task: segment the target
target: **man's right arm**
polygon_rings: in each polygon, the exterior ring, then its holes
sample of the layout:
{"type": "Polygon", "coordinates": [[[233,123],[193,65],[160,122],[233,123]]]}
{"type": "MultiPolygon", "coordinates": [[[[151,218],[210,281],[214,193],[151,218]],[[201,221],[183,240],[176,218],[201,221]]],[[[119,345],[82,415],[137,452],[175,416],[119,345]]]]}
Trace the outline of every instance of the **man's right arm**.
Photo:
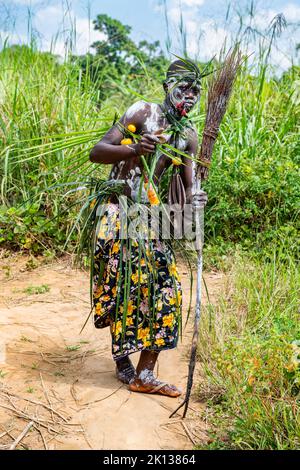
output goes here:
{"type": "Polygon", "coordinates": [[[122,145],[120,143],[123,138],[123,135],[116,126],[113,126],[97,144],[93,148],[90,153],[90,162],[96,163],[113,164],[123,160],[126,160],[133,157],[137,155],[138,148],[138,144],[122,145]]]}
{"type": "Polygon", "coordinates": [[[157,137],[147,134],[142,135],[141,140],[135,144],[131,144],[121,145],[121,140],[125,137],[122,132],[122,128],[126,129],[129,124],[133,124],[136,128],[138,134],[142,130],[147,109],[147,103],[142,102],[138,102],[127,110],[127,111],[121,118],[118,125],[114,125],[93,148],[90,153],[90,161],[96,163],[113,164],[123,160],[126,160],[135,156],[146,155],[146,154],[155,152],[155,146],[159,141],[157,137]]]}

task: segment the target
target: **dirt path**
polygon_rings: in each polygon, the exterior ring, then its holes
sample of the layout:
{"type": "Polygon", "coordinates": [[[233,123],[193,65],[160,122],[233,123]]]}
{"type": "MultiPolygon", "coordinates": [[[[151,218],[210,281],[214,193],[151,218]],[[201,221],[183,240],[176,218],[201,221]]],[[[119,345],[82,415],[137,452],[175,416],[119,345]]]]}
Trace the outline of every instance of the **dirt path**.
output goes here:
{"type": "MultiPolygon", "coordinates": [[[[178,418],[168,419],[169,414],[178,404],[180,399],[132,393],[116,379],[110,352],[110,335],[108,329],[96,330],[90,321],[81,336],[79,331],[89,311],[88,273],[71,269],[69,259],[63,260],[29,270],[32,263],[24,258],[17,257],[1,260],[0,329],[0,449],[12,443],[26,426],[29,420],[34,420],[33,425],[18,447],[34,449],[144,449],[191,449],[194,441],[205,440],[205,424],[199,419],[202,405],[193,398],[184,427],[178,418]],[[43,286],[44,293],[36,293],[32,286],[43,286]]],[[[178,385],[184,390],[187,376],[187,357],[192,328],[191,322],[184,332],[184,340],[176,350],[161,353],[158,366],[158,376],[178,385]]],[[[205,276],[211,298],[218,294],[222,282],[222,275],[206,272],[205,276]]],[[[187,299],[189,280],[186,271],[182,267],[181,276],[187,299]]]]}

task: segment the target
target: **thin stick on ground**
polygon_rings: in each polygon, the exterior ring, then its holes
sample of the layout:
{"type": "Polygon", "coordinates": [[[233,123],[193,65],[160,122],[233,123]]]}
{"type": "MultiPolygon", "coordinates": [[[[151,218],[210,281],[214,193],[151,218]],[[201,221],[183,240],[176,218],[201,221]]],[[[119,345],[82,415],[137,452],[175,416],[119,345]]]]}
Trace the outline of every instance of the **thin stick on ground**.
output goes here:
{"type": "MultiPolygon", "coordinates": [[[[14,394],[8,393],[10,392],[4,391],[6,392],[0,392],[1,393],[13,404],[9,397],[14,397],[32,404],[39,405],[43,407],[49,411],[51,411],[64,421],[66,423],[68,423],[68,419],[66,418],[60,413],[52,407],[51,407],[44,403],[30,399],[14,394]]],[[[17,408],[14,405],[15,409],[17,408]]]]}
{"type": "Polygon", "coordinates": [[[23,439],[29,431],[30,429],[34,424],[34,422],[32,421],[30,421],[19,436],[16,439],[10,447],[9,450],[14,450],[17,446],[23,439]]]}
{"type": "Polygon", "coordinates": [[[52,404],[50,400],[44,383],[41,372],[38,374],[40,375],[40,379],[41,383],[44,393],[46,399],[49,405],[51,414],[52,420],[53,421],[55,422],[53,410],[52,404]]]}
{"type": "Polygon", "coordinates": [[[54,428],[49,426],[49,421],[45,420],[38,419],[30,416],[20,410],[17,410],[12,407],[10,407],[6,405],[0,404],[0,407],[4,408],[12,412],[19,418],[26,419],[24,420],[32,421],[45,428],[49,431],[53,432],[57,434],[61,433],[55,429],[54,428]],[[48,424],[43,424],[46,423],[48,424]]]}
{"type": "Polygon", "coordinates": [[[38,426],[34,425],[35,428],[39,433],[41,437],[43,444],[45,450],[48,450],[48,447],[43,434],[41,430],[38,426]]]}
{"type": "Polygon", "coordinates": [[[193,445],[196,445],[196,442],[191,433],[189,429],[185,423],[186,422],[181,421],[182,426],[188,438],[189,438],[193,445]]]}

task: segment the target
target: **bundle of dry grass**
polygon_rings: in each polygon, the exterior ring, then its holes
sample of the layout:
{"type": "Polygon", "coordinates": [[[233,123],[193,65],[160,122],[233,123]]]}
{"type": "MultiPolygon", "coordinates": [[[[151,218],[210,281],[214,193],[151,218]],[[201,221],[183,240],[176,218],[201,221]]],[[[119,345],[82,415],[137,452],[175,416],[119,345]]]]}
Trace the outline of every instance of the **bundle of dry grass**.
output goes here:
{"type": "Polygon", "coordinates": [[[205,179],[207,178],[212,156],[214,144],[217,138],[220,124],[224,116],[232,90],[234,81],[238,70],[241,64],[241,53],[238,47],[236,47],[228,53],[225,59],[223,66],[214,73],[209,87],[207,101],[207,111],[201,146],[199,154],[199,162],[197,177],[201,179],[205,179]]]}

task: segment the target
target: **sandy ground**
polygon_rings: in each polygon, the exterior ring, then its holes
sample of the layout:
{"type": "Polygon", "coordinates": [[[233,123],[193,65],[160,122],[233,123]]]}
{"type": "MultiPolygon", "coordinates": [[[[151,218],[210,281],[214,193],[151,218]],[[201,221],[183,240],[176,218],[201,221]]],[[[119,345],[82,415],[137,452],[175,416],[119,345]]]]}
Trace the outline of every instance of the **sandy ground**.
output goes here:
{"type": "MultiPolygon", "coordinates": [[[[79,331],[89,311],[89,278],[86,272],[72,269],[69,259],[58,260],[47,265],[39,263],[37,267],[28,258],[17,256],[0,260],[1,289],[0,294],[0,449],[9,447],[32,420],[32,426],[17,448],[34,449],[147,449],[193,449],[193,443],[206,441],[205,424],[201,417],[204,405],[193,394],[187,418],[182,422],[178,415],[169,420],[169,413],[177,407],[181,400],[157,395],[149,395],[130,392],[126,386],[117,381],[111,356],[110,334],[108,329],[96,330],[90,320],[80,336],[79,331]],[[34,289],[24,290],[29,287],[47,285],[49,290],[43,293],[34,293],[34,289]]],[[[175,384],[185,390],[189,347],[191,341],[192,325],[191,321],[184,332],[184,338],[176,350],[161,352],[157,371],[159,378],[175,384]]],[[[219,293],[223,275],[216,273],[205,273],[211,301],[219,293]]],[[[181,269],[184,298],[188,298],[189,278],[185,269],[181,269]]],[[[195,383],[199,378],[199,371],[195,372],[195,383]]],[[[134,362],[139,358],[131,355],[134,362]]],[[[207,301],[204,293],[203,302],[207,301]]]]}

